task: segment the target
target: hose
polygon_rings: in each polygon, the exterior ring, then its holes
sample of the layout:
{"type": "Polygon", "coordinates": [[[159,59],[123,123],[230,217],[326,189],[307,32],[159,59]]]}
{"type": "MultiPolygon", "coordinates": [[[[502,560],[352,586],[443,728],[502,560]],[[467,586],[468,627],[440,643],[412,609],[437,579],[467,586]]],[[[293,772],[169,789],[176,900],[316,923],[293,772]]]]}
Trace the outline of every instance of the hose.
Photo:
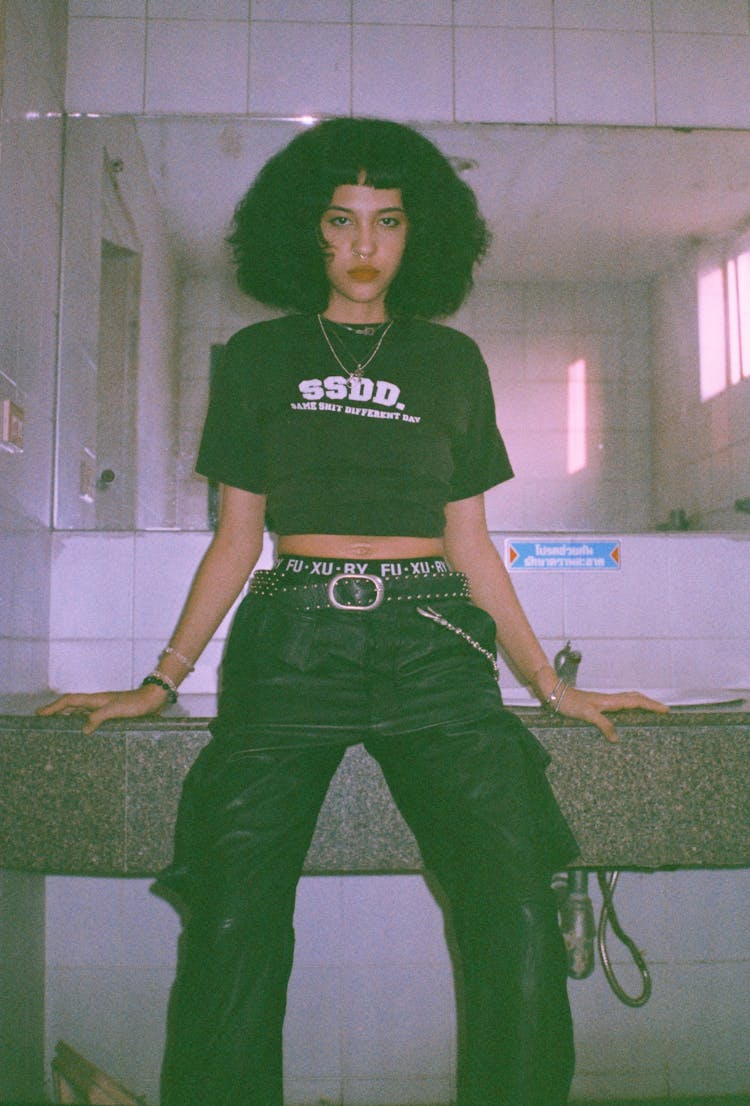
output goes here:
{"type": "Polygon", "coordinates": [[[645,1005],[652,993],[652,979],[644,958],[632,939],[624,932],[617,916],[613,900],[614,892],[620,873],[617,869],[610,874],[602,870],[597,870],[597,877],[603,900],[597,932],[597,942],[603,971],[611,988],[619,1000],[629,1007],[639,1007],[645,1005]],[[629,995],[622,987],[618,981],[611,963],[606,942],[606,930],[608,922],[619,940],[628,950],[641,976],[643,985],[640,995],[635,996],[629,995]]]}

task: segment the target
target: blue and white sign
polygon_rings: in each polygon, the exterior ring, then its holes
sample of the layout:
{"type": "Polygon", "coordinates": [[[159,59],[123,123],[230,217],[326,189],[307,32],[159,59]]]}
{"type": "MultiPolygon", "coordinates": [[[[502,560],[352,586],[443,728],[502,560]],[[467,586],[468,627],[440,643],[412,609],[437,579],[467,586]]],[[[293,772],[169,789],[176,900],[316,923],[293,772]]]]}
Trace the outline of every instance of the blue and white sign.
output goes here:
{"type": "Polygon", "coordinates": [[[575,570],[594,571],[619,570],[621,566],[621,540],[593,540],[544,538],[528,541],[505,540],[505,560],[508,571],[568,571],[575,570]]]}

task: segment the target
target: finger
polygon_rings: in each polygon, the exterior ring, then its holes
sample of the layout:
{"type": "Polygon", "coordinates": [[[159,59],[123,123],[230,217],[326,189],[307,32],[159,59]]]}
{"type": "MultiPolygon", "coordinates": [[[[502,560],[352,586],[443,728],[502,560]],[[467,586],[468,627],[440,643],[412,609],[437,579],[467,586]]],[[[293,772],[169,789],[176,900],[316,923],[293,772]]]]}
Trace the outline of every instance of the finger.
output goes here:
{"type": "Polygon", "coordinates": [[[666,704],[642,694],[640,694],[641,708],[649,710],[658,713],[669,713],[670,707],[666,704]]]}
{"type": "Polygon", "coordinates": [[[73,693],[61,696],[50,704],[38,709],[37,714],[44,715],[60,713],[68,714],[83,710],[88,711],[104,705],[110,693],[87,693],[77,694],[73,693]]]}
{"type": "Polygon", "coordinates": [[[38,708],[35,713],[40,716],[44,716],[62,712],[68,708],[71,696],[67,695],[63,695],[50,703],[38,708]]]}
{"type": "Polygon", "coordinates": [[[36,714],[42,716],[52,716],[57,715],[68,716],[78,714],[87,714],[91,708],[83,704],[60,703],[51,704],[43,708],[38,708],[36,714]]]}
{"type": "Polygon", "coordinates": [[[600,694],[599,703],[602,710],[611,711],[624,710],[643,709],[658,713],[667,713],[670,709],[666,705],[639,692],[633,691],[600,694]]]}
{"type": "Polygon", "coordinates": [[[82,728],[82,733],[87,736],[96,731],[103,722],[113,717],[117,716],[117,712],[111,708],[104,707],[90,713],[82,728]]]}
{"type": "Polygon", "coordinates": [[[615,728],[611,721],[603,714],[598,712],[590,719],[600,731],[604,737],[609,743],[614,744],[619,742],[619,737],[615,728]]]}

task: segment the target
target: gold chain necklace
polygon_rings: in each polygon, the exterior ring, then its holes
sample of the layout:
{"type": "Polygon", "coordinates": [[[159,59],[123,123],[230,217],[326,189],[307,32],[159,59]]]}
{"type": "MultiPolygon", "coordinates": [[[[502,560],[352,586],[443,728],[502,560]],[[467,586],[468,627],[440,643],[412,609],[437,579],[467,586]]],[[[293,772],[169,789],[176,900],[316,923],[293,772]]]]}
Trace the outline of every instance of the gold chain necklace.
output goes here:
{"type": "Polygon", "coordinates": [[[320,329],[331,353],[337,363],[346,374],[349,379],[355,378],[359,379],[378,353],[387,334],[393,324],[393,320],[389,321],[382,332],[374,348],[368,357],[362,362],[357,361],[353,354],[351,355],[355,361],[356,367],[353,371],[347,368],[338,355],[332,343],[324,324],[322,315],[318,313],[317,318],[320,329]]]}

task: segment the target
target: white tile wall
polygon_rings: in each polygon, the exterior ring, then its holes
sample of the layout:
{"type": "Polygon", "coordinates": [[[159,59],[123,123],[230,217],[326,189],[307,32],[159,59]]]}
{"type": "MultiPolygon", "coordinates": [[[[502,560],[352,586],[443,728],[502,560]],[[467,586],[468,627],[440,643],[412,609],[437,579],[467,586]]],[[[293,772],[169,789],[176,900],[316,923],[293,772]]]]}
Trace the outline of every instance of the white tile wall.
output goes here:
{"type": "Polygon", "coordinates": [[[131,633],[133,602],[133,569],[135,546],[133,535],[114,533],[97,534],[95,539],[84,533],[59,533],[55,535],[51,583],[50,636],[53,640],[98,638],[116,640],[128,637],[131,633]]]}
{"type": "MultiPolygon", "coordinates": [[[[59,531],[53,535],[52,601],[49,640],[50,656],[49,685],[56,690],[96,691],[104,686],[129,687],[153,667],[180,614],[192,577],[212,537],[208,532],[139,531],[134,534],[59,531]]],[[[216,675],[236,603],[226,616],[183,687],[188,694],[215,694],[216,675]]],[[[268,535],[257,567],[269,567],[273,559],[273,545],[268,535]]]]}
{"type": "Polygon", "coordinates": [[[744,0],[722,0],[718,3],[706,3],[702,0],[653,0],[653,10],[654,28],[659,31],[747,35],[750,31],[748,8],[744,0]]]}
{"type": "Polygon", "coordinates": [[[402,1102],[403,1098],[393,1096],[396,1087],[450,1070],[454,1062],[452,1044],[455,1028],[452,976],[449,968],[419,964],[391,965],[381,959],[378,963],[353,966],[347,970],[347,985],[343,1000],[343,1064],[349,1081],[383,1082],[385,1094],[378,1099],[383,1102],[402,1102]]]}
{"type": "Polygon", "coordinates": [[[49,641],[49,663],[48,684],[52,690],[62,693],[99,691],[106,688],[127,688],[133,685],[131,650],[121,641],[88,640],[79,641],[49,641]]]}
{"type": "Polygon", "coordinates": [[[557,98],[557,121],[561,123],[611,123],[648,126],[654,124],[653,54],[650,34],[638,32],[557,30],[555,38],[555,55],[557,98]]]}
{"type": "Polygon", "coordinates": [[[679,1031],[673,1038],[667,1056],[673,1094],[709,1094],[714,1072],[721,1069],[727,1093],[747,1093],[748,1073],[744,1050],[747,1030],[741,1021],[725,1024],[726,1012],[746,1006],[750,976],[750,965],[746,961],[711,964],[694,963],[669,965],[667,977],[670,991],[677,1006],[683,1010],[679,1031]],[[700,1048],[694,1047],[700,1039],[700,1048]]]}
{"type": "Polygon", "coordinates": [[[74,18],[69,21],[68,44],[68,71],[66,94],[66,106],[69,111],[113,111],[138,113],[144,110],[144,89],[146,30],[145,19],[74,18]]]}
{"type": "Polygon", "coordinates": [[[156,20],[161,19],[233,20],[247,22],[249,10],[248,0],[149,0],[148,9],[149,18],[156,20]]]}
{"type": "Polygon", "coordinates": [[[654,43],[656,76],[657,123],[661,125],[750,127],[750,36],[679,34],[656,34],[654,43]]]}
{"type": "Polygon", "coordinates": [[[351,0],[252,0],[252,20],[293,21],[305,21],[312,24],[323,22],[349,22],[351,17],[351,0]]]}
{"type": "Polygon", "coordinates": [[[413,0],[407,5],[400,0],[353,0],[353,19],[355,23],[382,23],[440,25],[450,25],[452,21],[452,7],[451,0],[413,0]]]}
{"type": "Polygon", "coordinates": [[[454,0],[454,19],[457,26],[468,25],[551,28],[553,24],[553,0],[454,0]]]}
{"type": "Polygon", "coordinates": [[[289,986],[289,1012],[284,1025],[285,1057],[285,1070],[292,1078],[305,1081],[320,1080],[327,1082],[333,1078],[340,1082],[343,1073],[341,1027],[345,1019],[342,1009],[342,989],[341,970],[336,964],[309,966],[298,965],[289,986]]]}
{"type": "Polygon", "coordinates": [[[354,27],[353,48],[353,110],[355,114],[370,114],[405,120],[439,120],[450,118],[453,112],[452,77],[453,71],[453,54],[452,33],[450,27],[430,26],[359,25],[354,27]]]}
{"type": "Polygon", "coordinates": [[[68,13],[70,18],[93,17],[126,18],[145,18],[146,12],[147,0],[68,0],[68,13]]]}
{"type": "Polygon", "coordinates": [[[345,877],[341,879],[340,906],[342,924],[341,935],[340,961],[346,966],[359,967],[381,963],[385,949],[391,967],[417,965],[450,971],[450,961],[444,941],[444,929],[442,916],[425,882],[410,875],[373,877],[345,877]],[[402,914],[407,911],[411,921],[409,926],[403,926],[402,914]]]}
{"type": "Polygon", "coordinates": [[[650,0],[620,0],[616,3],[603,3],[599,0],[555,0],[554,7],[555,29],[571,29],[637,31],[651,32],[652,23],[650,0]]]}
{"type": "Polygon", "coordinates": [[[549,652],[554,652],[570,637],[584,653],[579,676],[581,685],[601,688],[624,687],[701,689],[746,687],[750,678],[750,643],[746,579],[750,564],[750,540],[723,536],[672,534],[668,536],[622,534],[622,568],[612,572],[554,573],[514,572],[513,580],[520,597],[549,652]],[[554,617],[533,619],[553,589],[554,617]]]}
{"type": "Polygon", "coordinates": [[[552,122],[555,117],[554,90],[553,45],[550,33],[545,30],[529,28],[477,27],[457,27],[455,34],[455,118],[461,122],[503,120],[507,122],[552,122]]]}
{"type": "MultiPolygon", "coordinates": [[[[195,570],[210,541],[210,535],[203,533],[180,533],[155,532],[137,534],[135,541],[133,632],[137,638],[160,638],[169,633],[179,617],[195,570]]],[[[225,627],[220,627],[219,636],[225,636],[225,627]]]]}
{"type": "Polygon", "coordinates": [[[347,114],[350,109],[351,32],[346,24],[261,22],[254,26],[251,41],[249,108],[250,112],[283,115],[319,114],[347,114]]]}
{"type": "MultiPolygon", "coordinates": [[[[419,876],[394,877],[309,877],[300,883],[295,920],[299,937],[285,1030],[287,1101],[313,1103],[323,1096],[350,1104],[450,1102],[455,1066],[452,982],[440,911],[419,876]]],[[[623,873],[615,896],[621,923],[646,955],[655,985],[651,1001],[638,1011],[621,1006],[609,989],[598,966],[592,978],[569,983],[577,1031],[578,1065],[574,1096],[742,1092],[750,1086],[750,1071],[742,1041],[748,1030],[746,995],[750,972],[750,949],[745,928],[736,924],[750,906],[749,872],[623,873]]],[[[163,902],[149,895],[147,881],[115,881],[54,878],[47,885],[50,1046],[57,1025],[69,1039],[86,1042],[154,1100],[163,1019],[177,933],[176,919],[163,902]]],[[[619,980],[633,994],[641,985],[621,945],[610,935],[609,947],[619,980]]],[[[593,876],[588,887],[598,916],[601,898],[593,876]]]]}
{"type": "Polygon", "coordinates": [[[224,111],[242,113],[249,109],[241,94],[248,81],[248,38],[251,51],[249,111],[285,114],[350,111],[391,114],[399,118],[520,122],[592,120],[616,124],[747,126],[748,12],[743,0],[708,5],[694,0],[582,0],[422,0],[408,5],[392,0],[255,0],[249,8],[243,0],[157,0],[146,9],[144,0],[76,0],[71,6],[69,40],[70,60],[67,100],[70,110],[160,110],[224,111]],[[224,41],[228,21],[235,27],[228,49],[230,79],[221,84],[210,61],[224,41]],[[202,41],[196,44],[185,30],[158,28],[161,22],[197,22],[203,27],[202,41]],[[336,25],[360,43],[350,75],[342,39],[335,35],[336,25]],[[393,39],[383,32],[398,25],[399,31],[411,26],[406,64],[399,34],[393,39]],[[189,100],[185,73],[195,79],[195,101],[189,100]],[[149,100],[143,103],[144,75],[148,72],[149,100]],[[652,51],[655,55],[656,87],[651,76],[652,51]],[[188,66],[175,64],[181,56],[191,60],[188,66]],[[365,62],[374,49],[378,63],[365,62]],[[597,40],[604,51],[590,53],[597,40]],[[445,48],[453,57],[446,67],[445,48]]]}
{"type": "Polygon", "coordinates": [[[4,49],[0,145],[3,153],[0,186],[0,396],[20,402],[25,412],[24,453],[0,453],[0,635],[4,639],[0,651],[0,691],[7,693],[36,692],[46,684],[49,601],[51,481],[53,444],[53,419],[59,236],[59,183],[62,160],[62,125],[59,118],[42,118],[61,112],[64,93],[65,11],[37,0],[4,4],[0,50],[4,49]],[[42,119],[26,119],[27,112],[41,113],[42,119]]]}
{"type": "MultiPolygon", "coordinates": [[[[6,694],[37,693],[46,685],[48,663],[49,582],[51,541],[49,531],[52,467],[54,374],[59,238],[59,186],[62,150],[62,125],[59,117],[64,97],[65,8],[36,0],[10,0],[1,7],[0,48],[3,85],[0,95],[0,143],[3,165],[0,177],[0,367],[3,385],[14,382],[13,399],[22,394],[26,418],[24,454],[0,453],[0,690],[6,694]],[[40,119],[27,120],[26,112],[42,113],[40,119]]],[[[44,1074],[44,1008],[45,1002],[44,885],[39,876],[10,872],[0,874],[0,994],[0,1098],[22,1100],[42,1097],[44,1074]]]]}
{"type": "Polygon", "coordinates": [[[241,113],[246,110],[247,99],[248,46],[246,33],[240,33],[243,25],[230,21],[188,20],[150,20],[145,89],[145,110],[154,112],[241,113]]]}

